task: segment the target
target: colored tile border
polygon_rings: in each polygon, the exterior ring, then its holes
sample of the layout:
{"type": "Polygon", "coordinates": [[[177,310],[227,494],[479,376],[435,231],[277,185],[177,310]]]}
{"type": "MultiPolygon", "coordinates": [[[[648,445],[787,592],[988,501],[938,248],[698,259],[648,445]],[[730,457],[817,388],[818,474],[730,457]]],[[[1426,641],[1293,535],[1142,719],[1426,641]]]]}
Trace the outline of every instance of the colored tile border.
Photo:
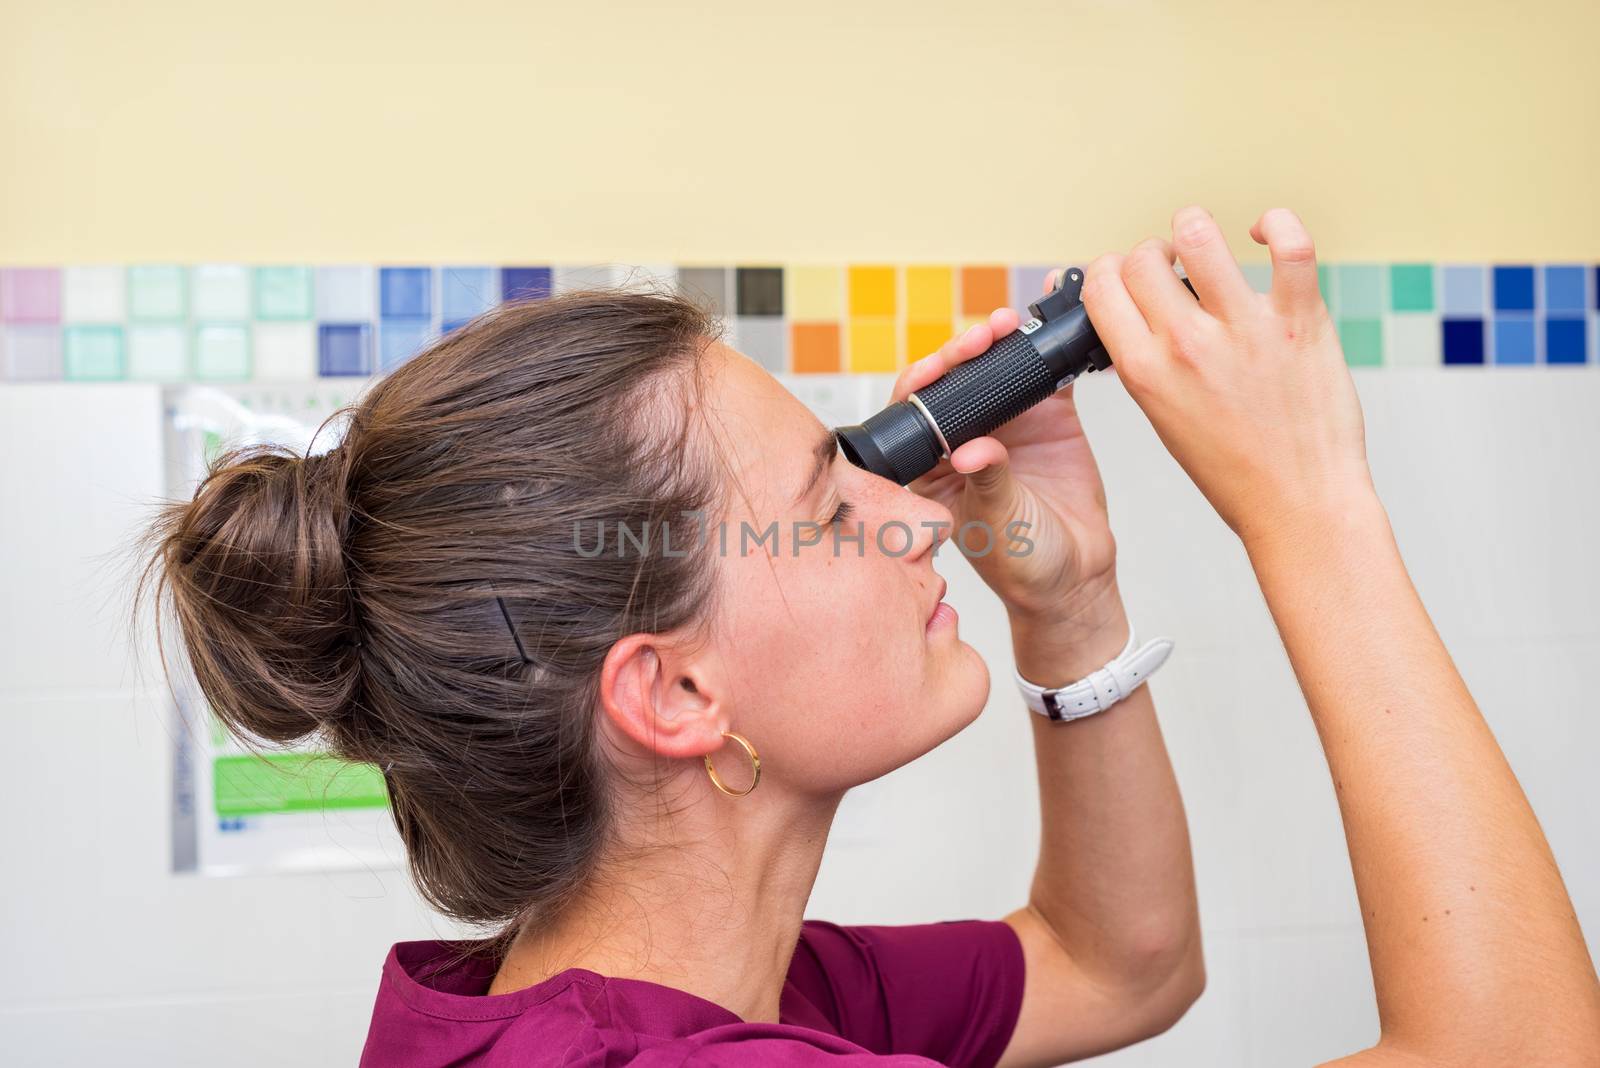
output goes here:
{"type": "MultiPolygon", "coordinates": [[[[322,378],[361,379],[396,369],[435,341],[506,302],[533,301],[588,287],[644,284],[670,287],[693,298],[725,324],[727,341],[776,374],[894,373],[1000,307],[1024,309],[1041,294],[1051,268],[1044,264],[855,262],[795,264],[753,262],[668,265],[416,264],[102,264],[0,267],[0,381],[284,382],[322,378]]],[[[1600,367],[1600,265],[1589,263],[1397,263],[1325,263],[1318,268],[1323,295],[1351,367],[1600,367]]],[[[1270,266],[1250,262],[1242,267],[1252,288],[1270,289],[1270,266]]]]}

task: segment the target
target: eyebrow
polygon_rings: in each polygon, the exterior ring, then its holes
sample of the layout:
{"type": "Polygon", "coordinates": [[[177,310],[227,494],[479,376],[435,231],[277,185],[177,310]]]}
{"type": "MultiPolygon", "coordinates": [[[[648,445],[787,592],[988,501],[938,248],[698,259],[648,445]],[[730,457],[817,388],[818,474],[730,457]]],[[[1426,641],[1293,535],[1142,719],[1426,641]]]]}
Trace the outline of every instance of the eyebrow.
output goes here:
{"type": "Polygon", "coordinates": [[[836,434],[828,432],[825,438],[818,441],[813,450],[813,465],[802,488],[795,499],[796,503],[804,499],[812,490],[838,452],[838,443],[836,434]]]}

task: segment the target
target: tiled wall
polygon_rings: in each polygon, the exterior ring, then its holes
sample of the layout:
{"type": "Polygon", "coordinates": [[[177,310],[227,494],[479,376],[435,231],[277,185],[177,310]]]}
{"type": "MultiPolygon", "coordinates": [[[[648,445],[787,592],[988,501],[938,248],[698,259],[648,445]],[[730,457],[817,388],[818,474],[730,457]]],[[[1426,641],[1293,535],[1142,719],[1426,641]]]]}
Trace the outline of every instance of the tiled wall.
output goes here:
{"type": "MultiPolygon", "coordinates": [[[[305,267],[211,264],[0,268],[0,381],[299,381],[320,377],[364,377],[392,369],[432,340],[503,300],[539,299],[569,289],[663,279],[710,302],[729,325],[730,342],[774,371],[812,373],[893,371],[1000,305],[1024,306],[1040,293],[1047,266],[934,265],[598,267],[480,266],[305,267]]],[[[1449,265],[1400,263],[1325,265],[1321,283],[1352,365],[1600,364],[1600,267],[1589,265],[1449,265]]],[[[1263,264],[1244,268],[1253,285],[1265,290],[1271,274],[1263,264]]]]}

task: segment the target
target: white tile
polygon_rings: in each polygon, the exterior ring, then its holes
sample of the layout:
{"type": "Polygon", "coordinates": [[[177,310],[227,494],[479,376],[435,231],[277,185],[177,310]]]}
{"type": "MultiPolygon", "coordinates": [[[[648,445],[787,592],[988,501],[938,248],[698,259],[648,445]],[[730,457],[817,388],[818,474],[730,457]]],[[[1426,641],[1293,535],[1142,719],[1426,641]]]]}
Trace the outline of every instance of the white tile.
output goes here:
{"type": "Polygon", "coordinates": [[[114,266],[81,266],[64,268],[62,281],[63,319],[68,322],[122,322],[126,315],[126,300],[127,284],[123,268],[114,266]]]}
{"type": "Polygon", "coordinates": [[[677,266],[669,263],[626,264],[621,270],[621,285],[649,289],[673,290],[676,286],[677,266]]]}
{"type": "Polygon", "coordinates": [[[553,270],[553,293],[559,294],[578,290],[615,287],[622,284],[626,271],[613,265],[556,266],[553,270]]]}
{"type": "Polygon", "coordinates": [[[330,322],[359,322],[373,319],[376,314],[376,272],[369,266],[348,266],[344,267],[321,267],[316,270],[315,290],[316,318],[330,322]]]}
{"type": "Polygon", "coordinates": [[[1249,1056],[1241,1063],[1257,1068],[1320,1064],[1371,1046],[1380,1035],[1363,929],[1356,924],[1322,931],[1264,933],[1246,936],[1244,1018],[1249,1056]]]}
{"type": "Polygon", "coordinates": [[[131,629],[129,595],[136,558],[135,539],[150,516],[150,505],[165,493],[159,388],[147,385],[71,383],[0,389],[0,452],[28,456],[28,463],[0,463],[0,507],[22,519],[0,523],[0,590],[4,590],[4,609],[0,611],[0,694],[127,687],[135,681],[128,646],[131,629]]]}
{"type": "Polygon", "coordinates": [[[317,378],[317,357],[314,325],[310,323],[274,323],[258,322],[254,328],[254,378],[258,381],[304,381],[317,378]]]}
{"type": "Polygon", "coordinates": [[[210,320],[215,321],[243,320],[251,317],[251,278],[249,270],[244,266],[211,264],[193,267],[191,274],[191,306],[193,318],[198,321],[210,320]]]}
{"type": "Polygon", "coordinates": [[[190,375],[189,330],[181,324],[160,324],[130,323],[128,329],[129,378],[140,381],[182,381],[190,375]]]}
{"type": "Polygon", "coordinates": [[[17,1064],[115,1064],[132,1068],[211,1068],[224,1060],[231,1068],[273,1068],[284,1063],[286,1050],[294,1050],[293,1061],[306,1065],[348,1065],[357,1063],[364,1043],[376,987],[333,988],[310,979],[301,991],[260,993],[221,998],[199,991],[180,999],[153,1002],[131,995],[110,1003],[72,1003],[6,1015],[8,1047],[17,1064]]]}
{"type": "Polygon", "coordinates": [[[1385,317],[1385,349],[1388,363],[1395,366],[1439,367],[1442,361],[1442,348],[1440,318],[1435,313],[1393,313],[1385,317]]]}

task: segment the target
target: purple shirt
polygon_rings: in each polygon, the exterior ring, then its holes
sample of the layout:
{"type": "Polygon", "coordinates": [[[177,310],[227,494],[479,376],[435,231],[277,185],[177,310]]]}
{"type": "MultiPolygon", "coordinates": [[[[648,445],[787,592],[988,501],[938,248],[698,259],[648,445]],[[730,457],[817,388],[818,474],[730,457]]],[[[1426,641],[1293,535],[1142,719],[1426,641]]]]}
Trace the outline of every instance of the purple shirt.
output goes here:
{"type": "Polygon", "coordinates": [[[993,1068],[1010,1038],[1019,1015],[1025,976],[1022,949],[1014,931],[1004,922],[968,920],[905,926],[842,926],[810,919],[804,923],[780,998],[780,1023],[745,1023],[735,1013],[698,996],[648,981],[607,977],[574,967],[524,990],[493,996],[485,994],[498,967],[492,959],[462,956],[463,943],[428,941],[397,944],[386,961],[361,1064],[366,1068],[395,1065],[465,1068],[536,1068],[559,1065],[653,1068],[744,1066],[851,1068],[867,1064],[916,1068],[937,1064],[993,1068]]]}

